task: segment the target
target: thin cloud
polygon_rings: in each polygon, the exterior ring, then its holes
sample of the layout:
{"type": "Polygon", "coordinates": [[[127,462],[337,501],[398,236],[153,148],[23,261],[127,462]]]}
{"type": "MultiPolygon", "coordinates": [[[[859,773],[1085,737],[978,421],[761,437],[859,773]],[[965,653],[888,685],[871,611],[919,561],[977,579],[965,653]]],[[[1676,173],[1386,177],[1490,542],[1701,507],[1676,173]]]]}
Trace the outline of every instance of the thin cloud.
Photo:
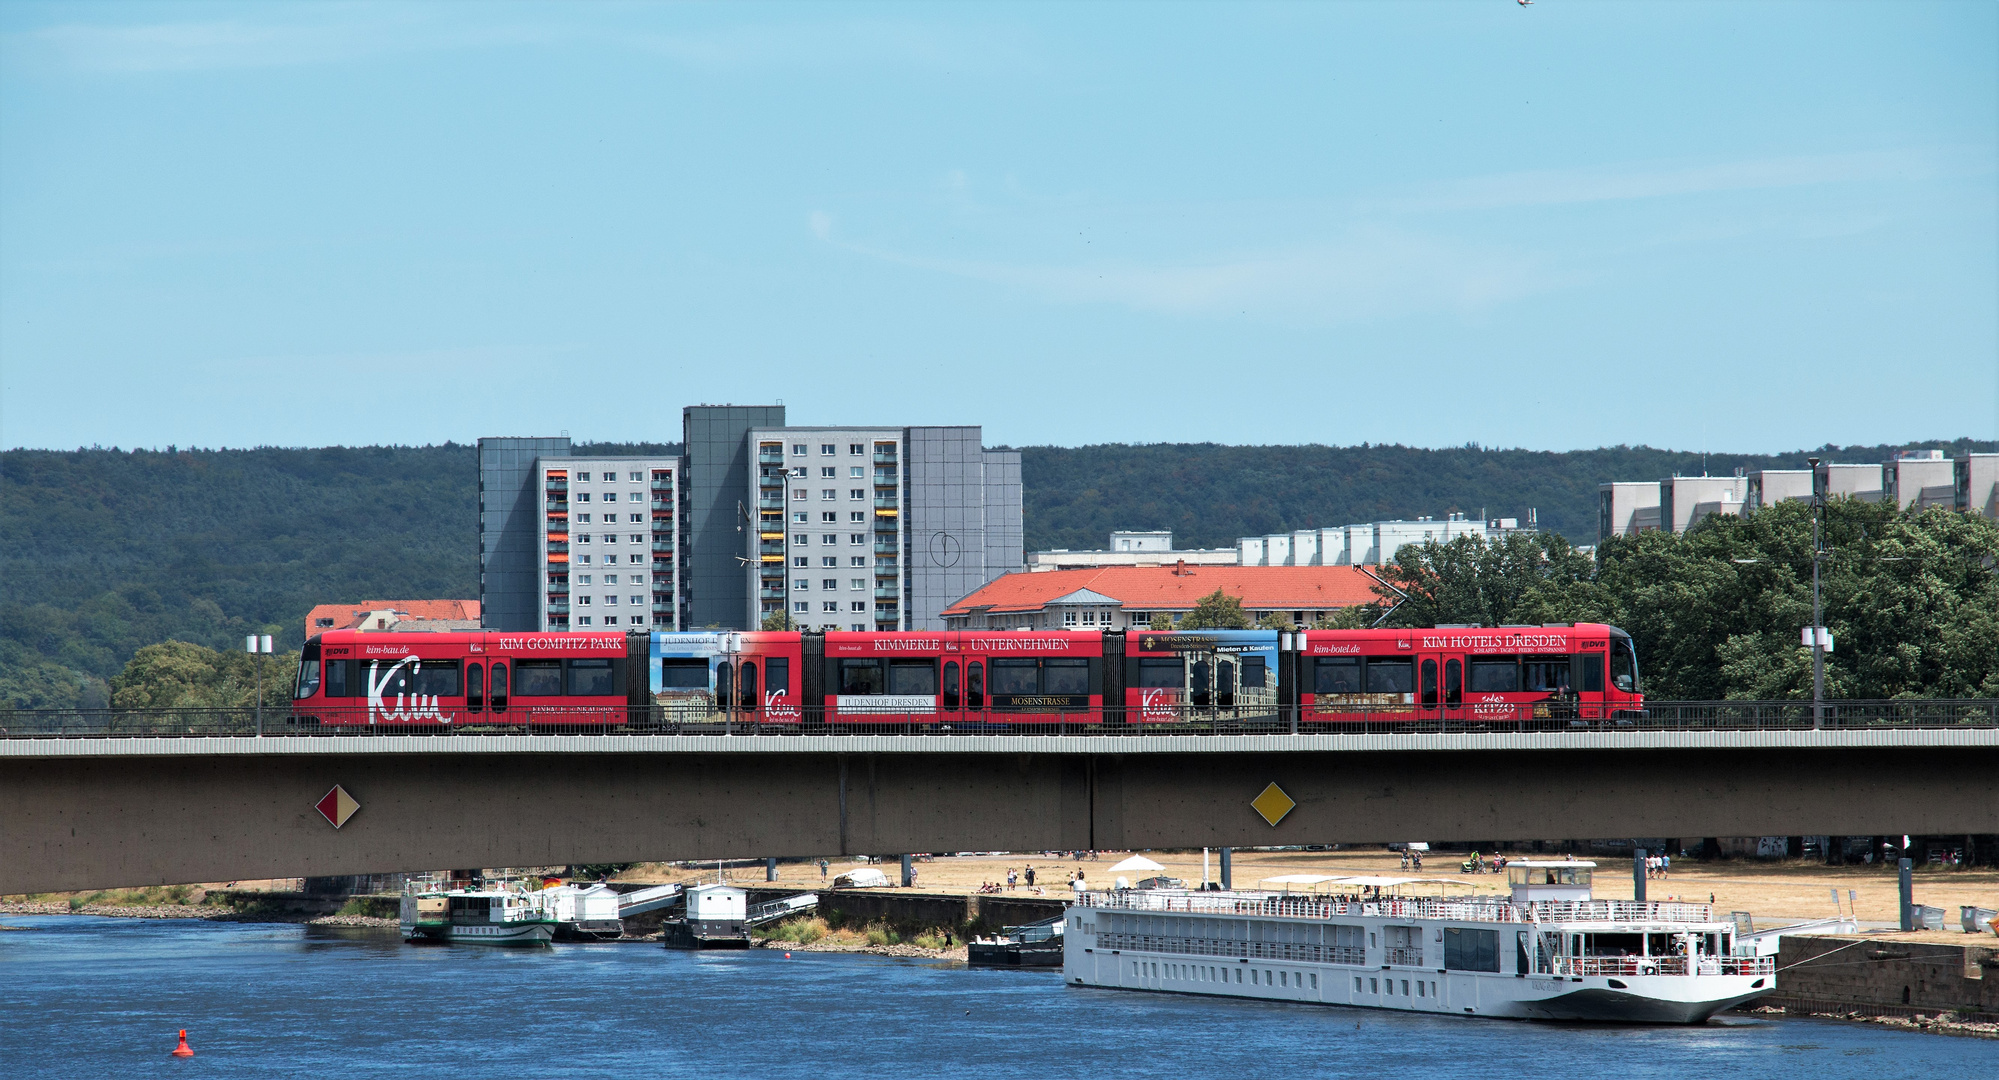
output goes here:
{"type": "Polygon", "coordinates": [[[1782,157],[1666,168],[1610,168],[1536,171],[1494,175],[1437,185],[1410,196],[1389,199],[1377,204],[1385,210],[1409,212],[1479,210],[1649,199],[1734,191],[1778,189],[1837,183],[1889,181],[1906,182],[1927,179],[1955,170],[1950,154],[1927,150],[1890,150],[1838,154],[1782,157]]]}
{"type": "Polygon", "coordinates": [[[1108,260],[1070,265],[1019,263],[927,257],[844,242],[835,238],[831,216],[816,211],[808,221],[818,239],[859,255],[902,266],[984,282],[1033,294],[1054,303],[1115,305],[1141,311],[1196,317],[1250,316],[1289,322],[1320,323],[1389,318],[1429,311],[1474,314],[1500,304],[1575,283],[1576,275],[1559,273],[1538,256],[1495,249],[1485,249],[1381,228],[1356,230],[1337,242],[1158,262],[1108,260]]]}

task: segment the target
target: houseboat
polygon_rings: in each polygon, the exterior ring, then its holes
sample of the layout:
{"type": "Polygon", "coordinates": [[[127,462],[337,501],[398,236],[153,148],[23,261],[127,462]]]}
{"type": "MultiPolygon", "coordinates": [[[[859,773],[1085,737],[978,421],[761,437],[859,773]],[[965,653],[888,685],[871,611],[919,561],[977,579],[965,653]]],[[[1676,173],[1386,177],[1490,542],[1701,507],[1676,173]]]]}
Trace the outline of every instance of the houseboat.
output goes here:
{"type": "Polygon", "coordinates": [[[1411,895],[1436,878],[1290,876],[1279,891],[1144,890],[1085,893],[1068,909],[1062,969],[1066,985],[1303,1002],[1478,1017],[1693,1025],[1775,989],[1775,958],[1737,949],[1734,922],[1716,918],[1709,904],[1593,900],[1590,861],[1514,861],[1506,867],[1510,895],[1452,897],[1411,895]]]}
{"type": "Polygon", "coordinates": [[[547,946],[551,941],[559,920],[552,916],[537,894],[507,889],[411,890],[403,892],[400,907],[400,929],[405,942],[493,945],[519,947],[547,946]]]}

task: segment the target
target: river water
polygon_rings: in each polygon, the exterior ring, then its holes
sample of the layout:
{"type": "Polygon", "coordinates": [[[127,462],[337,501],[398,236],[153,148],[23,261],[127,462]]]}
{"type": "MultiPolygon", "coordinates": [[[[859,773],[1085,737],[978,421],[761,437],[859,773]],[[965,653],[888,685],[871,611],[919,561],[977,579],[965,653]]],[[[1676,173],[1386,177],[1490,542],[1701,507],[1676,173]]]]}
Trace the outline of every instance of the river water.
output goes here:
{"type": "Polygon", "coordinates": [[[1726,1078],[1797,1076],[1819,1080],[1999,1077],[1999,1042],[1917,1034],[1833,1021],[1734,1019],[1697,1028],[1592,1027],[1488,1021],[1066,988],[1054,972],[978,971],[940,962],[775,951],[688,953],[635,944],[559,945],[546,951],[406,946],[391,932],[168,920],[0,916],[0,974],[0,1075],[63,1078],[221,1077],[422,1078],[696,1077],[845,1078],[1061,1076],[1461,1078],[1467,1076],[1726,1078]],[[195,1059],[169,1058],[178,1028],[188,1029],[195,1059]]]}

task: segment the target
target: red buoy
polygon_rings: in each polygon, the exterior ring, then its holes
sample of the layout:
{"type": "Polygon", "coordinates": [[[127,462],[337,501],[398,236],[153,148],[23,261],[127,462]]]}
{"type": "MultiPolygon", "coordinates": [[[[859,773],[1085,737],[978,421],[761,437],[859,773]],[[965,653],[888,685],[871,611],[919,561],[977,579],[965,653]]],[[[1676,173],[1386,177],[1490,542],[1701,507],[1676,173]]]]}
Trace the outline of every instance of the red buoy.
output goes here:
{"type": "Polygon", "coordinates": [[[177,1047],[171,1052],[171,1056],[180,1057],[193,1057],[194,1053],[188,1045],[185,1028],[179,1030],[179,1041],[177,1047]]]}

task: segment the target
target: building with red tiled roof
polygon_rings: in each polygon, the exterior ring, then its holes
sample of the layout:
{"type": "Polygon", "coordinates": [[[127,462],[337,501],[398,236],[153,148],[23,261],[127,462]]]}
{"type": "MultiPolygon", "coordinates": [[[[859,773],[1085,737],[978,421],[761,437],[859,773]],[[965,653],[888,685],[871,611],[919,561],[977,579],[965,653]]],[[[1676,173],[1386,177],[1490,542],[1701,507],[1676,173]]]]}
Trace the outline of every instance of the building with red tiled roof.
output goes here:
{"type": "Polygon", "coordinates": [[[322,604],[311,609],[305,620],[305,637],[337,629],[420,631],[479,629],[481,605],[478,600],[366,600],[349,604],[322,604]]]}
{"type": "Polygon", "coordinates": [[[1278,612],[1301,624],[1338,610],[1377,600],[1372,576],[1353,566],[1125,566],[1006,574],[948,607],[942,613],[949,629],[1017,628],[1125,628],[1145,625],[1156,612],[1178,617],[1218,589],[1238,600],[1253,619],[1278,612]]]}

